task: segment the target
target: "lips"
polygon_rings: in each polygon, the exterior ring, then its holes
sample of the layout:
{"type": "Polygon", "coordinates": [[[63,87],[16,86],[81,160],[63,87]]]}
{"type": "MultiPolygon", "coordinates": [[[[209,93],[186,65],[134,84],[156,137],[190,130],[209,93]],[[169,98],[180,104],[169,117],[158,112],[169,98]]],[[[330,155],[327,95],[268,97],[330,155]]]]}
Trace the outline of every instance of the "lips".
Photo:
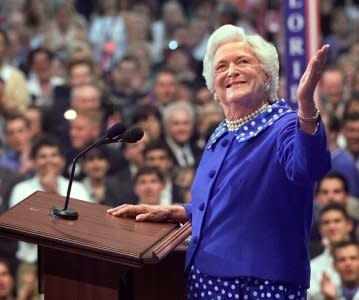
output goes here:
{"type": "Polygon", "coordinates": [[[343,277],[348,279],[353,278],[353,277],[356,273],[355,271],[351,269],[352,270],[344,270],[343,275],[343,277]]]}
{"type": "Polygon", "coordinates": [[[243,84],[247,82],[245,81],[231,81],[233,82],[229,82],[226,86],[226,88],[230,88],[234,86],[242,85],[243,84]]]}

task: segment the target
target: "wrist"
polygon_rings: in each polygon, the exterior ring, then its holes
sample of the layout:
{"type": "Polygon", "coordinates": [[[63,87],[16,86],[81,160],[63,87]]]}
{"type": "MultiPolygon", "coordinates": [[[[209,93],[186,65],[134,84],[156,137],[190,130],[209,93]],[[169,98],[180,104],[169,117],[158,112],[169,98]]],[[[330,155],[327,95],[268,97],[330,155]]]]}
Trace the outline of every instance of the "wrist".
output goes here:
{"type": "Polygon", "coordinates": [[[181,205],[170,205],[166,207],[170,213],[170,218],[174,221],[179,223],[184,222],[185,222],[188,220],[184,207],[181,205]]]}
{"type": "Polygon", "coordinates": [[[308,122],[311,123],[315,123],[318,121],[320,114],[319,110],[318,110],[315,106],[313,110],[306,110],[298,109],[297,115],[300,121],[304,122],[304,123],[308,122]]]}

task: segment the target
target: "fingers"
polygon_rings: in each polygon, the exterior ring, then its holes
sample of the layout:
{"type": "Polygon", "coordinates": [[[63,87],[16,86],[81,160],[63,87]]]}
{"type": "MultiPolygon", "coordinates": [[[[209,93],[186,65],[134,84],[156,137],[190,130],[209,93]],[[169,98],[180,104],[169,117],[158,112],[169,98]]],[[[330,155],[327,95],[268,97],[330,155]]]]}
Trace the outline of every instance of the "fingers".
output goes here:
{"type": "Polygon", "coordinates": [[[148,212],[151,208],[147,205],[144,204],[140,205],[134,205],[124,204],[117,207],[106,210],[108,211],[106,212],[114,216],[129,217],[135,217],[140,214],[148,212]]]}
{"type": "Polygon", "coordinates": [[[109,209],[108,208],[107,213],[113,215],[113,216],[117,216],[130,217],[131,215],[131,211],[132,213],[135,206],[133,205],[124,204],[119,206],[118,206],[114,208],[109,209]]]}
{"type": "Polygon", "coordinates": [[[167,209],[159,205],[148,205],[144,204],[140,205],[132,205],[124,204],[117,207],[106,210],[108,214],[118,217],[125,217],[136,218],[136,221],[142,221],[157,222],[170,221],[170,210],[167,209]]]}
{"type": "Polygon", "coordinates": [[[316,55],[311,58],[305,71],[301,79],[301,82],[307,87],[311,90],[313,90],[313,94],[316,86],[321,77],[322,73],[324,70],[327,60],[329,49],[329,45],[325,44],[327,45],[323,45],[317,52],[316,55]]]}
{"type": "Polygon", "coordinates": [[[311,74],[313,78],[311,79],[315,79],[319,80],[324,69],[327,61],[329,49],[329,45],[325,44],[327,45],[324,45],[318,50],[316,54],[311,60],[312,65],[311,66],[311,74]]]}
{"type": "Polygon", "coordinates": [[[160,222],[168,220],[169,215],[169,211],[165,209],[158,209],[146,213],[140,214],[136,216],[136,221],[143,221],[156,222],[160,222]]]}

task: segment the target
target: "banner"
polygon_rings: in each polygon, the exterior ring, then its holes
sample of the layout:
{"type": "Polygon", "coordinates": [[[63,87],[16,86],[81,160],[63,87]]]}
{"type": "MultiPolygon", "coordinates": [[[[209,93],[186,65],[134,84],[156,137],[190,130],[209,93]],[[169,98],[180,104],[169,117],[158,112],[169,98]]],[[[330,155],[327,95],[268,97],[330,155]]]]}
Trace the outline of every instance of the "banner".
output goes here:
{"type": "Polygon", "coordinates": [[[284,23],[285,27],[285,62],[284,66],[285,70],[286,88],[286,98],[290,106],[297,108],[296,97],[296,91],[301,77],[304,72],[309,60],[315,53],[319,46],[319,33],[320,29],[319,20],[319,0],[283,0],[282,2],[284,23]]]}

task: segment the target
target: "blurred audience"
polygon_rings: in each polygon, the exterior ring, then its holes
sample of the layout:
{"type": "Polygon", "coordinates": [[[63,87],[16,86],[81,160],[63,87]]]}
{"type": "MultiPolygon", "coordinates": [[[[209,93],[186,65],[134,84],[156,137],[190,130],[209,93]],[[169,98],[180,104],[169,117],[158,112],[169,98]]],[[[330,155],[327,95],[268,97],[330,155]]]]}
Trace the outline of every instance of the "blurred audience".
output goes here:
{"type": "Polygon", "coordinates": [[[4,107],[8,110],[14,111],[19,113],[23,113],[26,109],[30,101],[29,96],[29,92],[27,89],[26,80],[24,74],[18,69],[14,67],[7,63],[7,53],[10,43],[8,35],[6,31],[0,29],[0,77],[4,80],[5,84],[3,103],[4,107]]]}
{"type": "Polygon", "coordinates": [[[51,66],[54,54],[46,48],[41,48],[41,47],[33,50],[29,53],[28,58],[28,62],[29,72],[28,76],[27,87],[31,97],[31,103],[40,106],[51,106],[53,101],[52,97],[54,87],[64,84],[64,79],[59,77],[53,76],[51,72],[51,66]]]}
{"type": "MultiPolygon", "coordinates": [[[[128,128],[138,126],[144,129],[146,135],[140,142],[129,144],[109,144],[89,152],[76,168],[76,179],[83,179],[90,200],[110,206],[141,201],[155,203],[187,202],[191,200],[190,189],[197,164],[211,134],[223,117],[222,108],[214,101],[212,91],[207,90],[202,77],[202,62],[210,33],[224,22],[243,26],[247,31],[259,33],[272,41],[283,58],[284,49],[280,1],[229,0],[163,1],[141,1],[93,0],[89,1],[43,0],[1,0],[0,5],[0,188],[2,211],[7,210],[12,187],[21,179],[36,179],[38,175],[29,154],[34,141],[50,134],[58,138],[66,152],[66,166],[62,175],[68,177],[72,159],[90,144],[103,135],[106,130],[120,121],[128,128]],[[144,167],[158,167],[164,179],[161,186],[157,173],[143,174],[141,181],[136,181],[136,190],[133,178],[144,167]],[[149,175],[153,177],[154,183],[147,180],[149,175]]],[[[319,210],[329,203],[342,203],[353,220],[355,229],[359,215],[359,134],[358,126],[359,102],[359,0],[334,1],[322,0],[320,4],[320,44],[331,44],[329,62],[324,71],[318,92],[321,115],[326,125],[334,172],[319,182],[314,199],[314,220],[311,255],[316,256],[323,248],[318,226],[319,210]]],[[[286,64],[281,63],[279,96],[286,98],[286,64]]],[[[13,260],[16,250],[12,245],[0,242],[0,252],[13,260]]],[[[346,297],[346,291],[336,286],[336,297],[346,297]]],[[[359,231],[354,229],[352,237],[357,239],[359,231]]]]}

